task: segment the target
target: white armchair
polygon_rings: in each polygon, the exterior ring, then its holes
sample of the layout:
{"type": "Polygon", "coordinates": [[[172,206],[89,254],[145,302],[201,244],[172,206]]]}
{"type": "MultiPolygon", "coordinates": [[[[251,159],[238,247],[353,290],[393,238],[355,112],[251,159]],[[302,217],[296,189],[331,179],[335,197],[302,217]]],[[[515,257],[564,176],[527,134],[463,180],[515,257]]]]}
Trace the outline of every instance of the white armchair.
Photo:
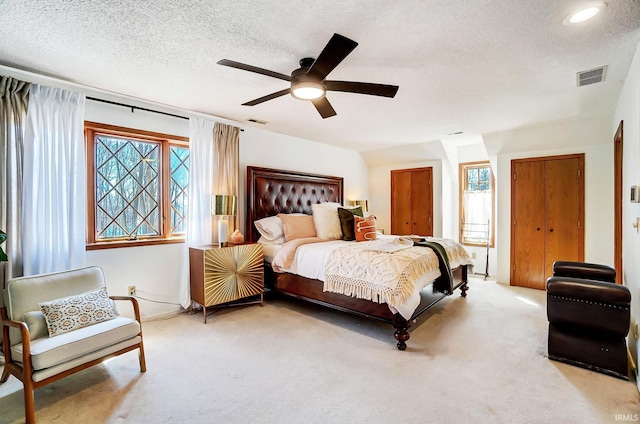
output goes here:
{"type": "Polygon", "coordinates": [[[5,383],[11,374],[24,383],[25,417],[27,423],[35,423],[34,390],[69,375],[97,364],[109,358],[139,348],[139,361],[141,373],[146,369],[139,309],[136,299],[126,296],[107,296],[103,272],[100,267],[94,266],[68,271],[17,278],[8,281],[5,290],[5,305],[0,310],[2,318],[2,334],[4,350],[5,366],[0,382],[5,383]],[[119,316],[113,300],[126,300],[132,303],[135,319],[119,316]]]}

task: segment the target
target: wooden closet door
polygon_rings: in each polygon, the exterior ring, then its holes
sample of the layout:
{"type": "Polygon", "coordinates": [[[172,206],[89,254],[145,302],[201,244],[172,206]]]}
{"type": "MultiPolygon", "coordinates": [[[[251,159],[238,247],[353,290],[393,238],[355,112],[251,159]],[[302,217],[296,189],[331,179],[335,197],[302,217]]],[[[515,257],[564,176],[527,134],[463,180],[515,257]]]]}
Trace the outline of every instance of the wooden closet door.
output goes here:
{"type": "Polygon", "coordinates": [[[411,172],[411,234],[426,236],[433,236],[432,216],[433,212],[432,175],[432,168],[418,170],[411,172]]]}
{"type": "Polygon", "coordinates": [[[411,204],[411,173],[406,171],[391,171],[391,233],[397,235],[410,235],[411,233],[412,208],[411,204]]]}
{"type": "Polygon", "coordinates": [[[397,170],[391,171],[391,233],[397,235],[433,235],[433,200],[432,177],[432,168],[420,168],[397,170]]]}
{"type": "Polygon", "coordinates": [[[584,232],[582,228],[582,222],[584,213],[583,198],[583,190],[582,166],[580,158],[569,158],[545,161],[546,223],[545,254],[545,277],[550,277],[553,272],[553,262],[557,260],[574,261],[584,261],[584,232]]]}
{"type": "Polygon", "coordinates": [[[511,285],[540,289],[546,289],[546,279],[553,274],[553,262],[559,260],[584,261],[584,231],[583,227],[584,215],[584,154],[573,155],[519,160],[512,161],[512,195],[511,260],[511,285]]]}
{"type": "Polygon", "coordinates": [[[544,249],[545,231],[544,161],[527,161],[523,162],[512,162],[512,194],[511,198],[512,206],[511,241],[511,285],[538,288],[544,289],[545,275],[545,254],[544,249]]]}

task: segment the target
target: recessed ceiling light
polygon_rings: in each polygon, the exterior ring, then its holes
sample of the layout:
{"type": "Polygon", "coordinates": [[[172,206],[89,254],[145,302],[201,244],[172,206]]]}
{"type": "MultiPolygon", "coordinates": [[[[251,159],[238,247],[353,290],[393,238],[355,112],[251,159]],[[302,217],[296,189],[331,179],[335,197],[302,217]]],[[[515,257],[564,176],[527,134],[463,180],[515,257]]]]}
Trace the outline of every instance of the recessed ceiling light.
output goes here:
{"type": "Polygon", "coordinates": [[[584,6],[580,9],[569,14],[563,21],[563,25],[571,25],[580,23],[588,20],[592,18],[598,14],[602,10],[606,7],[606,3],[602,2],[594,2],[596,3],[591,3],[584,6]]]}

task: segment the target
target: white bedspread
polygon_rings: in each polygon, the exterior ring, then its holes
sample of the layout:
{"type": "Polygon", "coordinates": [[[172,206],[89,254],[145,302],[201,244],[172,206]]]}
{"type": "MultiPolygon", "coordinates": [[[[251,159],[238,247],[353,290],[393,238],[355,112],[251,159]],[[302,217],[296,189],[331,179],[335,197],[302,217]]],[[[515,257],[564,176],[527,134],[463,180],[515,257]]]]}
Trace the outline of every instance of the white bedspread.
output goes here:
{"type": "MultiPolygon", "coordinates": [[[[335,240],[316,243],[305,244],[298,247],[292,262],[290,266],[282,271],[299,275],[307,278],[319,280],[325,282],[326,278],[324,272],[328,256],[332,250],[355,243],[352,241],[335,240]]],[[[410,319],[415,310],[419,306],[420,298],[419,292],[426,286],[440,276],[440,271],[437,266],[434,270],[428,272],[415,282],[415,286],[408,298],[403,303],[398,305],[394,308],[390,307],[393,312],[399,312],[405,319],[410,319]]],[[[464,249],[460,247],[458,254],[450,255],[450,264],[452,269],[460,265],[472,263],[471,259],[464,249]]],[[[397,236],[385,235],[378,236],[383,240],[392,240],[397,239],[397,236]]],[[[425,249],[429,254],[436,255],[429,249],[425,249]]]]}

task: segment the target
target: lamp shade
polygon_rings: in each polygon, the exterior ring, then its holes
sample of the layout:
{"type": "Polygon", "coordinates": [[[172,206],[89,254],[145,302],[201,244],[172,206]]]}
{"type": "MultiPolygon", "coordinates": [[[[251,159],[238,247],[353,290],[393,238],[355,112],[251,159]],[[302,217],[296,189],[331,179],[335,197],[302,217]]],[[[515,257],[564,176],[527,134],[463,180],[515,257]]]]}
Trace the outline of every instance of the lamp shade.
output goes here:
{"type": "Polygon", "coordinates": [[[353,200],[352,203],[353,206],[360,206],[362,209],[363,213],[368,213],[369,209],[368,208],[368,200],[353,200]]]}
{"type": "Polygon", "coordinates": [[[230,195],[213,195],[211,198],[211,214],[217,216],[232,216],[236,215],[236,196],[230,195]]]}

